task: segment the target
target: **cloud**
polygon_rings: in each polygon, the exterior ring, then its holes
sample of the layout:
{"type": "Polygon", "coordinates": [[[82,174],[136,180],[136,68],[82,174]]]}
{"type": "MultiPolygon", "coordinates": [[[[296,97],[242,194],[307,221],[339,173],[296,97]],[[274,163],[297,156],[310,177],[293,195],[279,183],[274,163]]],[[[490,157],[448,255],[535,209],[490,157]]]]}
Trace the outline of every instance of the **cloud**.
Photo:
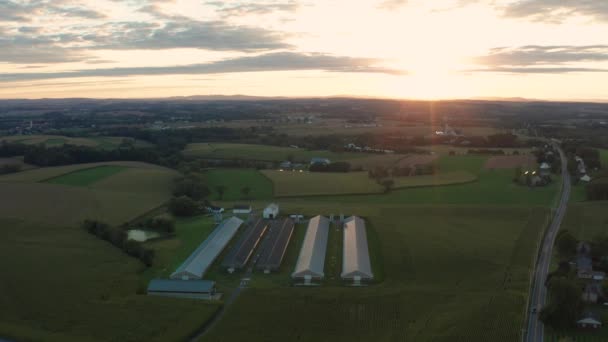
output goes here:
{"type": "Polygon", "coordinates": [[[476,62],[486,65],[495,66],[503,66],[507,65],[512,66],[540,65],[545,64],[560,64],[574,62],[589,62],[608,61],[608,45],[570,46],[541,46],[532,45],[515,48],[498,48],[494,49],[487,55],[476,58],[476,62]]]}
{"type": "Polygon", "coordinates": [[[87,19],[99,19],[106,18],[104,14],[85,7],[66,5],[67,1],[63,0],[30,0],[21,2],[17,2],[10,0],[0,0],[0,21],[28,22],[35,17],[41,17],[49,15],[53,15],[63,17],[75,17],[87,19]]]}
{"type": "Polygon", "coordinates": [[[0,62],[7,62],[20,64],[41,63],[59,63],[79,61],[89,59],[88,55],[79,49],[67,48],[60,46],[66,42],[71,42],[77,38],[68,34],[63,34],[44,36],[13,35],[6,32],[0,36],[0,62]]]}
{"type": "Polygon", "coordinates": [[[296,11],[299,7],[298,2],[291,0],[292,1],[272,2],[242,2],[234,4],[228,4],[228,2],[218,1],[209,1],[205,4],[216,7],[216,10],[220,15],[229,17],[232,16],[259,15],[281,12],[291,12],[296,11]]]}
{"type": "Polygon", "coordinates": [[[182,20],[180,21],[170,21],[160,26],[141,23],[124,23],[112,24],[113,28],[107,34],[95,33],[84,37],[89,41],[95,43],[91,48],[106,49],[149,49],[153,50],[177,48],[192,48],[223,51],[255,51],[288,48],[288,44],[284,43],[285,34],[260,28],[245,26],[234,26],[222,21],[206,21],[182,20]]]}
{"type": "Polygon", "coordinates": [[[574,16],[587,16],[599,21],[608,21],[608,1],[602,0],[520,0],[503,7],[504,12],[504,16],[515,18],[525,18],[537,21],[559,23],[564,21],[574,16]]]}
{"type": "Polygon", "coordinates": [[[485,68],[473,70],[474,71],[487,71],[517,73],[549,73],[594,72],[605,72],[607,69],[584,66],[580,66],[580,63],[595,63],[608,61],[608,45],[568,46],[570,45],[556,46],[545,46],[531,45],[514,48],[496,48],[491,50],[489,54],[475,58],[474,61],[478,64],[485,66],[485,68]]]}
{"type": "Polygon", "coordinates": [[[382,61],[371,58],[358,58],[312,53],[308,54],[288,52],[279,52],[253,56],[236,58],[207,63],[177,66],[155,67],[112,68],[79,70],[66,72],[38,73],[22,73],[0,74],[0,81],[18,81],[88,77],[110,77],[133,76],[164,75],[197,75],[231,73],[250,72],[308,70],[321,70],[331,72],[341,72],[352,73],[357,72],[399,75],[405,74],[405,71],[375,66],[382,61]]]}
{"type": "Polygon", "coordinates": [[[394,10],[399,8],[407,4],[408,0],[383,0],[377,7],[381,9],[390,10],[394,10]]]}

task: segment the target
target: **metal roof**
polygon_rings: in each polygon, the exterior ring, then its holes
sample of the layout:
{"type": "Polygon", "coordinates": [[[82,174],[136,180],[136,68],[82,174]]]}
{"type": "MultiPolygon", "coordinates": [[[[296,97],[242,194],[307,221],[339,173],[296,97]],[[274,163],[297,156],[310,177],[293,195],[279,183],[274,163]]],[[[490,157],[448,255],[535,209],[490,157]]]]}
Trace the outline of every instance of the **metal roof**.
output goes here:
{"type": "Polygon", "coordinates": [[[222,267],[241,269],[247,264],[255,249],[269,225],[267,220],[258,219],[255,221],[250,221],[246,229],[234,246],[227,255],[222,263],[222,267]]]}
{"type": "Polygon", "coordinates": [[[303,278],[306,276],[310,276],[314,278],[324,278],[324,267],[327,245],[329,229],[329,222],[328,218],[321,216],[317,216],[310,219],[304,240],[297,262],[294,272],[292,274],[292,278],[303,278]]]}
{"type": "Polygon", "coordinates": [[[208,280],[182,280],[160,279],[154,279],[150,281],[147,290],[149,292],[161,292],[184,293],[207,293],[212,292],[215,286],[215,282],[208,280]]]}
{"type": "Polygon", "coordinates": [[[295,227],[293,220],[287,218],[273,221],[268,229],[269,231],[260,249],[261,249],[260,256],[256,264],[258,269],[271,270],[276,270],[280,267],[295,227]]]}
{"type": "Polygon", "coordinates": [[[172,279],[182,279],[182,277],[195,278],[201,279],[209,267],[236,233],[243,222],[244,221],[236,217],[231,217],[220,224],[209,236],[184,262],[171,276],[172,279]]]}
{"type": "Polygon", "coordinates": [[[372,279],[373,275],[369,256],[368,245],[366,234],[365,221],[359,217],[353,216],[346,220],[344,224],[343,257],[343,266],[341,276],[344,279],[352,279],[357,276],[363,279],[372,279]]]}

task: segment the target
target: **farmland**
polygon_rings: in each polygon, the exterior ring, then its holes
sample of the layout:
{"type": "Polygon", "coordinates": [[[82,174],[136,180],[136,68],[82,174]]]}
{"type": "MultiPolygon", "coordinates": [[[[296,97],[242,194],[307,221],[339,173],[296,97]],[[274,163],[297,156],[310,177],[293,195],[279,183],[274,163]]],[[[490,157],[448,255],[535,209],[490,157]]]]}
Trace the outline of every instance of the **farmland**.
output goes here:
{"type": "Polygon", "coordinates": [[[273,170],[266,170],[262,173],[274,182],[275,189],[275,196],[300,196],[346,194],[377,193],[383,191],[382,187],[368,177],[367,172],[333,173],[303,172],[304,173],[290,171],[284,172],[273,170]]]}
{"type": "Polygon", "coordinates": [[[11,257],[0,258],[0,267],[3,271],[3,280],[0,284],[0,305],[3,309],[0,313],[0,330],[3,336],[22,341],[106,341],[110,340],[131,341],[172,341],[184,339],[217,309],[218,305],[165,298],[154,298],[135,294],[142,285],[139,274],[144,267],[137,260],[127,256],[113,246],[86,233],[78,227],[56,225],[49,220],[46,225],[2,218],[0,222],[3,238],[0,242],[0,250],[11,257]]]}
{"type": "Polygon", "coordinates": [[[221,199],[225,200],[258,199],[267,199],[272,198],[273,192],[273,185],[270,180],[256,170],[231,170],[226,169],[222,170],[210,170],[203,173],[204,181],[212,192],[211,199],[217,200],[221,199]],[[219,194],[218,187],[224,187],[223,197],[219,194]],[[249,188],[249,193],[243,193],[243,188],[249,188]]]}
{"type": "MultiPolygon", "coordinates": [[[[247,290],[205,341],[237,341],[247,337],[256,340],[280,341],[286,338],[293,340],[346,341],[353,340],[452,340],[483,341],[491,337],[497,341],[511,341],[517,338],[521,324],[532,254],[547,213],[545,209],[478,207],[416,207],[400,208],[370,204],[340,206],[344,211],[360,213],[368,218],[376,231],[382,255],[380,270],[385,276],[381,284],[359,289],[327,286],[321,290],[284,287],[277,289],[258,287],[247,290]]],[[[310,214],[323,211],[327,208],[293,203],[287,210],[300,210],[310,214]]]]}
{"type": "Polygon", "coordinates": [[[177,175],[174,171],[141,163],[124,163],[104,163],[73,165],[54,168],[42,168],[0,177],[0,196],[4,205],[0,207],[0,216],[10,218],[26,217],[34,222],[52,222],[63,225],[75,225],[87,218],[99,218],[110,223],[122,223],[159,206],[166,202],[170,195],[172,181],[177,175]],[[130,167],[125,170],[94,183],[89,187],[43,183],[44,180],[65,175],[66,179],[79,180],[78,172],[72,173],[78,170],[94,170],[105,165],[109,167],[130,167]]]}
{"type": "Polygon", "coordinates": [[[114,165],[109,165],[107,166],[100,166],[88,169],[80,170],[59,176],[59,177],[49,179],[45,181],[46,183],[76,186],[87,186],[104,179],[124,171],[127,167],[114,165]]]}
{"type": "MultiPolygon", "coordinates": [[[[103,149],[115,149],[121,144],[124,138],[120,137],[88,137],[84,138],[76,137],[59,136],[49,135],[29,135],[25,136],[12,136],[0,137],[0,141],[5,141],[10,142],[21,143],[29,145],[43,144],[48,147],[60,146],[66,144],[81,146],[97,147],[103,149]]],[[[131,140],[134,142],[134,146],[139,147],[151,147],[152,145],[147,142],[140,140],[131,140]]]]}
{"type": "Polygon", "coordinates": [[[278,161],[276,162],[287,160],[290,155],[295,161],[307,163],[314,157],[328,158],[333,161],[353,159],[356,158],[363,158],[367,154],[359,153],[337,153],[326,151],[310,151],[303,149],[262,145],[246,144],[212,143],[189,144],[184,151],[185,156],[213,159],[240,159],[247,160],[278,161]]]}

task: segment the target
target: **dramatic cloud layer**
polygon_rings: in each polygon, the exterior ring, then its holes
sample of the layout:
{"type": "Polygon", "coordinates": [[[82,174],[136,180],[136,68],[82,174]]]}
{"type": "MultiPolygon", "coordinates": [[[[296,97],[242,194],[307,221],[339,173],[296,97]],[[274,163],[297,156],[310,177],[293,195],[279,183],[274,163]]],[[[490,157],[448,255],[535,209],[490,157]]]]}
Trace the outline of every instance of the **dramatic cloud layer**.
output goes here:
{"type": "Polygon", "coordinates": [[[299,70],[320,70],[332,72],[358,72],[396,74],[404,74],[403,71],[375,66],[380,62],[370,58],[356,58],[326,55],[322,54],[302,54],[285,52],[266,54],[258,56],[229,59],[208,63],[179,66],[119,68],[96,69],[49,73],[24,73],[0,74],[0,81],[16,81],[86,77],[107,77],[147,75],[190,74],[190,75],[211,74],[243,72],[280,71],[299,70]]]}

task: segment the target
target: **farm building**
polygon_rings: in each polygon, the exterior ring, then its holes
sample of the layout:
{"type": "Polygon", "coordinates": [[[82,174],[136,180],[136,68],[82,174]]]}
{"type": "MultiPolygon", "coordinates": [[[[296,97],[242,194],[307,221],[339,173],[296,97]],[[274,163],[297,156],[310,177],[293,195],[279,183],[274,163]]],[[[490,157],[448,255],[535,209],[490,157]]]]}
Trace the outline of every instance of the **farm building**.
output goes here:
{"type": "Polygon", "coordinates": [[[263,212],[263,218],[268,219],[274,219],[278,217],[279,213],[279,207],[277,204],[273,203],[272,203],[265,208],[263,212]]]}
{"type": "Polygon", "coordinates": [[[362,281],[373,279],[373,275],[370,262],[366,232],[365,221],[357,216],[353,216],[345,220],[344,224],[343,241],[343,264],[341,276],[343,280],[352,280],[357,285],[362,281]]]}
{"type": "Polygon", "coordinates": [[[224,267],[231,273],[238,269],[243,269],[251,258],[254,250],[262,238],[269,225],[267,220],[258,219],[249,223],[247,228],[230,251],[222,263],[222,267],[224,267]]]}
{"type": "Polygon", "coordinates": [[[231,217],[220,224],[209,236],[182,264],[170,277],[172,279],[180,279],[184,280],[197,279],[201,279],[209,267],[229,242],[234,236],[244,221],[236,217],[231,217]]]}
{"type": "Polygon", "coordinates": [[[234,205],[233,210],[233,214],[249,214],[252,212],[252,208],[251,205],[244,205],[240,204],[238,205],[234,205]]]}
{"type": "Polygon", "coordinates": [[[546,176],[550,175],[551,171],[551,165],[549,165],[549,164],[545,162],[541,164],[539,170],[540,168],[540,175],[542,176],[546,176]]]}
{"type": "Polygon", "coordinates": [[[590,312],[586,312],[581,319],[577,321],[577,325],[579,328],[588,329],[596,329],[601,328],[602,324],[600,320],[598,315],[595,314],[590,312]]]}
{"type": "Polygon", "coordinates": [[[303,244],[300,252],[294,272],[292,274],[292,278],[297,279],[303,279],[307,284],[313,279],[324,279],[324,266],[329,230],[329,220],[325,217],[319,216],[310,219],[307,229],[303,244]]]}
{"type": "Polygon", "coordinates": [[[286,217],[285,219],[273,221],[268,229],[268,232],[266,237],[260,248],[260,256],[256,264],[257,268],[267,273],[278,270],[282,263],[286,251],[295,227],[294,221],[286,217]]]}
{"type": "Polygon", "coordinates": [[[182,298],[205,299],[212,299],[215,294],[216,289],[214,281],[204,280],[188,280],[162,279],[154,279],[150,281],[147,290],[147,294],[151,295],[182,298]]]}
{"type": "Polygon", "coordinates": [[[311,159],[310,164],[311,165],[316,164],[320,164],[327,165],[331,164],[331,161],[327,158],[323,158],[315,157],[311,159]]]}

